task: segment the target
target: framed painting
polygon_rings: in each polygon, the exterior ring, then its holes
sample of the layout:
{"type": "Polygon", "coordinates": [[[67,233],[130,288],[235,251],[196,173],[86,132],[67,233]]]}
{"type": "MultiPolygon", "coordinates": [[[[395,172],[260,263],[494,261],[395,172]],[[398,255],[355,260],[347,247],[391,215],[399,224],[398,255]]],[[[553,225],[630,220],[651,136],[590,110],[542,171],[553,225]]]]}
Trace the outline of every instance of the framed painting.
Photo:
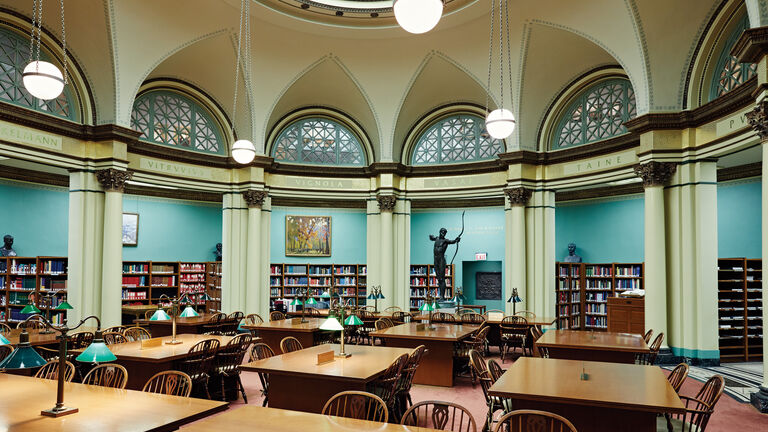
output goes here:
{"type": "Polygon", "coordinates": [[[302,216],[286,215],[285,224],[285,252],[286,256],[298,256],[331,257],[331,216],[302,216]]]}
{"type": "Polygon", "coordinates": [[[123,213],[122,218],[122,242],[123,246],[137,246],[138,234],[138,225],[139,215],[136,213],[123,213]]]}

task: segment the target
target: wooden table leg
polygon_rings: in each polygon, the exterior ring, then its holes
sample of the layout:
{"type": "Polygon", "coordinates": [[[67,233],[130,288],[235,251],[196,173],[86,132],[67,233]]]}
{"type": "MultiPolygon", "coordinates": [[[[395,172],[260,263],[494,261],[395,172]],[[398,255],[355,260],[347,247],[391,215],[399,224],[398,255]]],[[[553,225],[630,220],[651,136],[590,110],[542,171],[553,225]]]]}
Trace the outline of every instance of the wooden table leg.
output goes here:
{"type": "Polygon", "coordinates": [[[327,400],[337,393],[344,391],[366,391],[365,385],[361,383],[282,375],[270,374],[269,397],[269,408],[277,408],[314,413],[320,413],[327,400]]]}

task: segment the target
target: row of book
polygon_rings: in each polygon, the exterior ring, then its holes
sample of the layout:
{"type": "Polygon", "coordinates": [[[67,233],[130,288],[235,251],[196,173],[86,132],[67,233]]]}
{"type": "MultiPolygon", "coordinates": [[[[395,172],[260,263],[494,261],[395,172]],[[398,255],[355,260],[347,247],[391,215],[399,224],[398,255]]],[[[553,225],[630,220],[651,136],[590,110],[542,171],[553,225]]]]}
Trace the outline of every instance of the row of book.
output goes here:
{"type": "MultiPolygon", "coordinates": [[[[417,267],[411,266],[410,275],[415,276],[427,276],[427,267],[421,266],[417,267]]],[[[446,265],[446,269],[445,273],[446,277],[451,276],[451,267],[446,265]]],[[[437,276],[433,268],[429,272],[429,276],[437,276]]]]}
{"type": "Polygon", "coordinates": [[[159,274],[171,274],[176,273],[175,268],[173,265],[156,264],[152,264],[151,269],[152,273],[159,274]]]}
{"type": "Polygon", "coordinates": [[[585,315],[585,324],[587,327],[602,328],[607,328],[607,316],[603,316],[585,315]]]}
{"type": "Polygon", "coordinates": [[[123,264],[123,273],[148,273],[148,264],[123,264]]]}
{"type": "Polygon", "coordinates": [[[589,266],[585,266],[585,277],[612,277],[612,266],[591,266],[587,265],[589,266]]]}
{"type": "Polygon", "coordinates": [[[570,267],[570,273],[569,275],[568,269],[569,268],[563,265],[559,267],[559,276],[562,278],[569,277],[578,278],[580,274],[580,267],[577,265],[570,267]]]}
{"type": "Polygon", "coordinates": [[[616,266],[616,276],[629,277],[642,277],[642,266],[616,266]]]}
{"type": "MultiPolygon", "coordinates": [[[[411,287],[427,287],[427,279],[423,277],[411,277],[411,287]]],[[[430,277],[428,281],[430,287],[438,287],[438,281],[436,277],[430,277]]],[[[451,279],[446,278],[445,280],[446,286],[451,286],[451,279]]]]}
{"type": "Polygon", "coordinates": [[[605,303],[587,303],[585,306],[585,311],[586,313],[597,314],[607,314],[607,304],[605,303]]]}
{"type": "Polygon", "coordinates": [[[141,287],[146,286],[147,276],[122,276],[122,283],[123,287],[141,287]]]}
{"type": "Polygon", "coordinates": [[[57,274],[66,273],[67,271],[67,266],[65,260],[43,260],[42,263],[42,269],[43,273],[57,274]]]}
{"type": "Polygon", "coordinates": [[[148,295],[146,291],[138,291],[122,290],[122,293],[121,298],[124,300],[146,300],[148,295]]]}
{"type": "Polygon", "coordinates": [[[616,279],[616,290],[637,290],[642,288],[641,281],[640,279],[616,279]]]}
{"type": "Polygon", "coordinates": [[[609,280],[587,279],[585,288],[588,290],[612,290],[612,282],[609,280]]]}
{"type": "Polygon", "coordinates": [[[180,271],[185,272],[205,272],[205,264],[201,263],[180,263],[180,271]]]}
{"type": "Polygon", "coordinates": [[[11,270],[11,274],[18,274],[22,275],[27,274],[36,274],[37,270],[37,263],[17,263],[16,260],[12,260],[11,270]]]}
{"type": "Polygon", "coordinates": [[[40,280],[40,289],[45,290],[49,289],[58,291],[59,290],[65,290],[67,287],[67,279],[63,279],[59,278],[57,279],[53,278],[41,277],[40,280]]]}
{"type": "Polygon", "coordinates": [[[559,282],[558,286],[560,290],[579,290],[580,288],[580,282],[578,279],[574,279],[570,280],[570,286],[568,280],[563,280],[562,278],[559,282]]]}
{"type": "Polygon", "coordinates": [[[32,290],[36,289],[36,281],[34,278],[16,277],[10,279],[10,289],[17,289],[32,290]]]}
{"type": "Polygon", "coordinates": [[[335,285],[338,286],[347,286],[356,285],[356,277],[336,277],[334,281],[335,285]]]}
{"type": "Polygon", "coordinates": [[[205,274],[199,273],[185,273],[180,276],[180,282],[205,282],[205,274]]]}
{"type": "Polygon", "coordinates": [[[176,275],[172,276],[152,276],[151,281],[151,286],[156,287],[169,287],[176,286],[176,275]]]}
{"type": "Polygon", "coordinates": [[[205,283],[186,284],[182,283],[179,289],[181,294],[186,293],[201,293],[205,291],[205,283]]]}
{"type": "Polygon", "coordinates": [[[607,292],[589,292],[591,293],[586,293],[586,301],[593,301],[606,302],[609,296],[607,292]]]}
{"type": "Polygon", "coordinates": [[[271,265],[270,268],[270,274],[273,275],[282,275],[282,266],[278,265],[271,265]]]}

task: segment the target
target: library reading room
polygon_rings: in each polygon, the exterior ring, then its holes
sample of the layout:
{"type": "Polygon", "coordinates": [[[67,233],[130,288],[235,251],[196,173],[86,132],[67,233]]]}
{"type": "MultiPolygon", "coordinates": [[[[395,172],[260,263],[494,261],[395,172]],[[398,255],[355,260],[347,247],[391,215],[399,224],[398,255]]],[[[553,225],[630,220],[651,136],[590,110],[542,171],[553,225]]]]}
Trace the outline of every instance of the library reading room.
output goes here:
{"type": "Polygon", "coordinates": [[[768,291],[762,285],[768,251],[768,134],[768,0],[0,0],[0,432],[219,432],[768,432],[768,345],[763,340],[768,320],[768,291]]]}

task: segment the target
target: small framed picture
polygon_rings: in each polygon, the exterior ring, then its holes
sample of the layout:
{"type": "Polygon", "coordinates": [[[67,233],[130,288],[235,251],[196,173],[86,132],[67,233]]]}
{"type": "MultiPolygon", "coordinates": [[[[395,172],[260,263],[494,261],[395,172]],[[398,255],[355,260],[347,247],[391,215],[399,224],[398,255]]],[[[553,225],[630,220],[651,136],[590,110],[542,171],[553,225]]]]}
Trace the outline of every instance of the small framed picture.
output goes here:
{"type": "Polygon", "coordinates": [[[122,242],[123,246],[137,246],[138,234],[139,218],[139,214],[135,213],[123,213],[122,218],[122,242]]]}

